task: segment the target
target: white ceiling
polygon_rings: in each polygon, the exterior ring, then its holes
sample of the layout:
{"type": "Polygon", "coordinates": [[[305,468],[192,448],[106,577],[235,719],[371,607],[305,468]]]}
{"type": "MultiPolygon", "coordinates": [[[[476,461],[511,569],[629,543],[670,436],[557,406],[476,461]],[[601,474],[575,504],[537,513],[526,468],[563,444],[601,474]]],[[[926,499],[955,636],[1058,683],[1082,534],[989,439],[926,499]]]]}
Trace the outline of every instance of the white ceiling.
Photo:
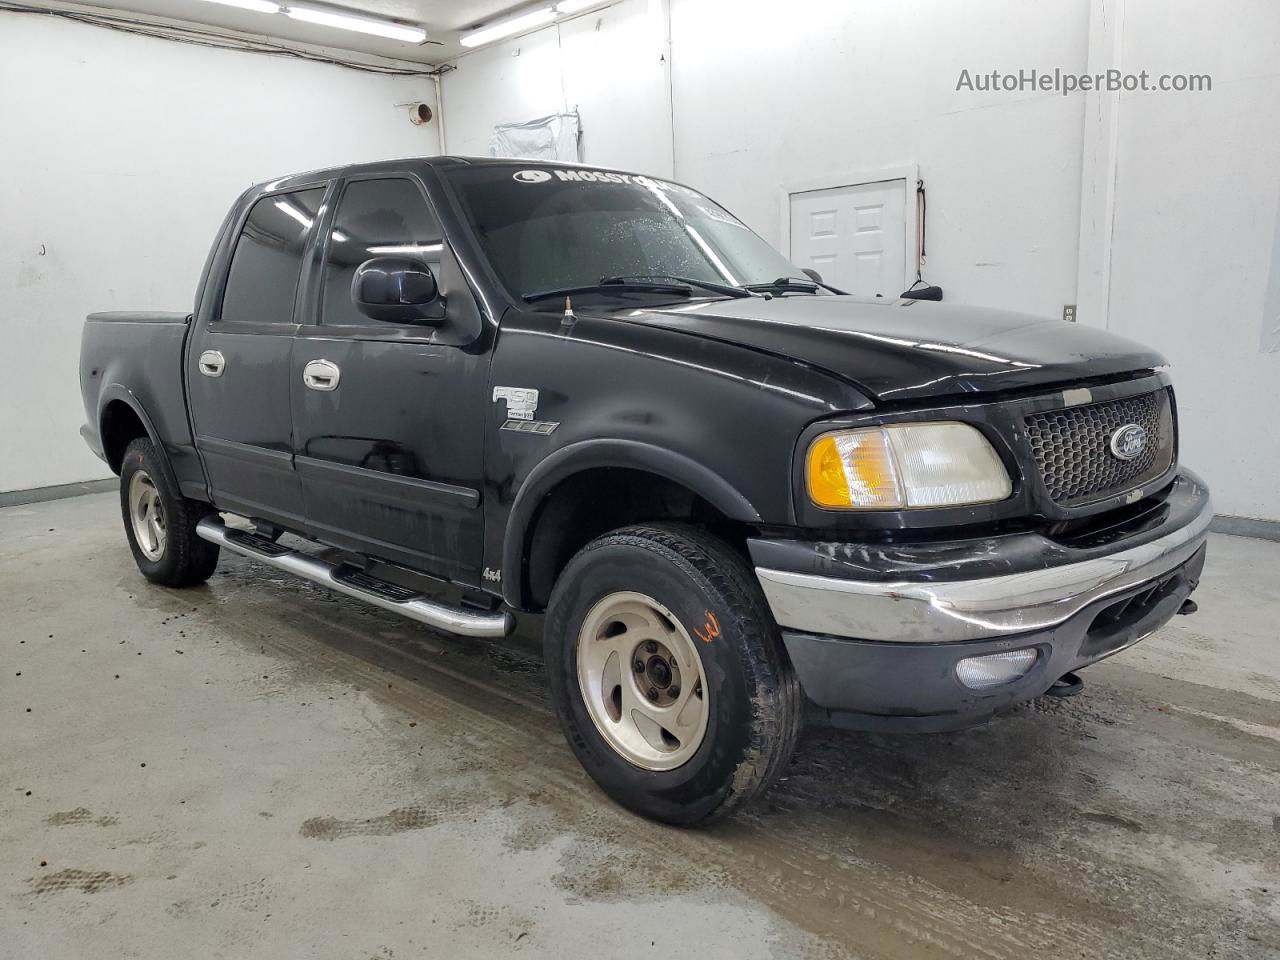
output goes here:
{"type": "Polygon", "coordinates": [[[434,64],[454,58],[464,51],[457,41],[459,32],[528,4],[528,0],[344,0],[339,4],[320,3],[314,4],[404,21],[424,27],[427,32],[427,43],[419,45],[301,22],[279,14],[261,14],[202,0],[96,0],[97,7],[219,27],[283,40],[349,50],[399,59],[434,64]]]}

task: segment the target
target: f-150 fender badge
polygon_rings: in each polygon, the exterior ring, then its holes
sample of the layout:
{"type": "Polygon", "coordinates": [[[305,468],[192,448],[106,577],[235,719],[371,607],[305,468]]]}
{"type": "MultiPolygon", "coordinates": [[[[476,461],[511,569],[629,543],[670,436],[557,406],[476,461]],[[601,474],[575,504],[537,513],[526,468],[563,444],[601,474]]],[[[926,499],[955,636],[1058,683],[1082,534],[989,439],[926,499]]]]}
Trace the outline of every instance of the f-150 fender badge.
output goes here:
{"type": "Polygon", "coordinates": [[[554,432],[560,423],[535,420],[539,394],[538,389],[517,387],[495,386],[493,390],[493,401],[505,400],[507,409],[507,418],[501,426],[500,430],[546,436],[554,432]]]}
{"type": "Polygon", "coordinates": [[[507,414],[510,419],[532,421],[536,413],[540,391],[534,388],[495,386],[492,397],[493,401],[506,400],[507,414]]]}

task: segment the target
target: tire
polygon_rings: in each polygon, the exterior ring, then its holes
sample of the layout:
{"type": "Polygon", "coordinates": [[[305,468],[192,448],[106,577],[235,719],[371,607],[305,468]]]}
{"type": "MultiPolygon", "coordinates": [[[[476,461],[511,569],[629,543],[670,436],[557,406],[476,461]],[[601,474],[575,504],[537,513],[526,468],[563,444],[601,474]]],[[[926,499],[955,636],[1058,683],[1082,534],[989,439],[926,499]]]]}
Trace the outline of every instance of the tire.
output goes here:
{"type": "Polygon", "coordinates": [[[130,443],[123,456],[120,475],[121,508],[127,538],[139,570],[149,581],[171,587],[185,587],[205,582],[215,570],[220,547],[198,537],[195,530],[197,522],[213,510],[209,504],[183,498],[174,487],[154,446],[148,438],[138,438],[130,443]]]}
{"type": "Polygon", "coordinates": [[[725,816],[768,789],[790,759],[801,725],[804,698],[767,604],[748,566],[726,543],[693,526],[657,524],[624,528],[595,539],[575,555],[558,578],[550,600],[544,643],[550,687],[563,732],[585,770],[615,802],[645,817],[676,825],[704,824],[725,816]]]}

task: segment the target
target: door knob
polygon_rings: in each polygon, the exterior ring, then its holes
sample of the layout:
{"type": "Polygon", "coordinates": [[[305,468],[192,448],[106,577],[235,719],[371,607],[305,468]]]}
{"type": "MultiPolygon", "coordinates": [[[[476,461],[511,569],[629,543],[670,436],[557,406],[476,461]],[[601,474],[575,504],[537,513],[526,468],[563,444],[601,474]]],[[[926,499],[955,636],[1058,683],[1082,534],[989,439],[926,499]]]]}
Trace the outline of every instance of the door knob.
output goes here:
{"type": "Polygon", "coordinates": [[[303,380],[306,387],[313,390],[329,392],[336,389],[340,380],[340,368],[331,361],[321,359],[309,361],[305,366],[303,372],[303,380]]]}
{"type": "Polygon", "coordinates": [[[199,371],[206,377],[216,378],[222,376],[225,366],[225,359],[221,352],[214,350],[207,350],[201,353],[198,362],[199,371]]]}

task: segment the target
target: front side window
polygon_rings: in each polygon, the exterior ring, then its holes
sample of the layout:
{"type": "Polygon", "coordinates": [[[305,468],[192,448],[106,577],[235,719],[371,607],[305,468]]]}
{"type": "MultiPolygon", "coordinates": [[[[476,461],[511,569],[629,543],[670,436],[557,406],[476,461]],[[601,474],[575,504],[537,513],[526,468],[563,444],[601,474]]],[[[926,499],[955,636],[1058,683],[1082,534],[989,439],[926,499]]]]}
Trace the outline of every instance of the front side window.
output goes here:
{"type": "Polygon", "coordinates": [[[309,234],[325,194],[325,188],[315,188],[286,194],[263,197],[255,203],[237,241],[230,265],[220,318],[224,321],[283,324],[293,324],[294,303],[303,254],[309,234]]]}
{"type": "Polygon", "coordinates": [[[351,296],[351,286],[356,269],[369,259],[384,256],[409,256],[426,261],[438,276],[443,241],[439,225],[418,187],[411,180],[396,178],[351,181],[342,193],[330,237],[324,273],[322,323],[326,325],[382,325],[357,311],[351,296]]]}
{"type": "Polygon", "coordinates": [[[516,164],[483,164],[448,170],[445,175],[456,191],[466,215],[498,275],[514,295],[528,299],[546,291],[600,283],[609,277],[679,277],[731,286],[772,283],[780,278],[800,275],[796,267],[731,214],[705,196],[685,186],[642,176],[552,167],[529,169],[516,164]]]}

